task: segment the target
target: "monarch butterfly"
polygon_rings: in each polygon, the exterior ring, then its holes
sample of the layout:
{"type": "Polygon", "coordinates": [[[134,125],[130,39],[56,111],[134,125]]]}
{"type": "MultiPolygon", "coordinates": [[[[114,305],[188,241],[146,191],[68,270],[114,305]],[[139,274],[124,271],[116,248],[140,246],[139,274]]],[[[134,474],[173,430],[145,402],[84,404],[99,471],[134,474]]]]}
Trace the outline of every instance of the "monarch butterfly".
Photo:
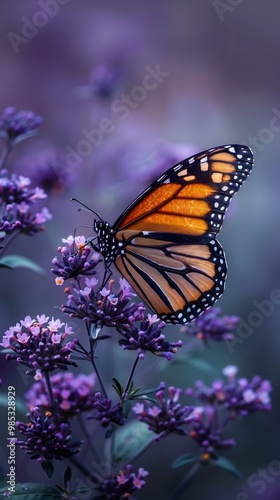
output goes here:
{"type": "Polygon", "coordinates": [[[124,211],[112,226],[101,220],[94,220],[94,229],[97,235],[98,247],[108,268],[112,262],[149,307],[165,322],[186,324],[202,313],[207,308],[213,305],[223,292],[227,271],[226,261],[222,247],[215,238],[222,225],[223,219],[232,197],[239,189],[250,173],[253,165],[253,154],[248,147],[240,145],[227,145],[210,149],[182,161],[169,169],[138,196],[124,211]]]}

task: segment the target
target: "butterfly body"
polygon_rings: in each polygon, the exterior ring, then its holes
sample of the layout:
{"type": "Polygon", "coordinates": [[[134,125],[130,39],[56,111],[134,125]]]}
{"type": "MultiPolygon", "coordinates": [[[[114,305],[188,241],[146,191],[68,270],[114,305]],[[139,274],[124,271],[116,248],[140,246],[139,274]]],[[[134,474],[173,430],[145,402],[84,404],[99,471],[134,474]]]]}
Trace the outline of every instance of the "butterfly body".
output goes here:
{"type": "Polygon", "coordinates": [[[170,168],[131,203],[112,226],[103,221],[95,221],[94,227],[98,238],[98,247],[108,267],[113,261],[118,269],[140,296],[159,317],[167,322],[184,324],[191,321],[208,307],[214,304],[223,292],[227,270],[224,252],[216,237],[221,227],[225,213],[232,197],[238,190],[251,171],[253,163],[253,157],[249,147],[237,145],[228,145],[208,150],[185,160],[170,168]]]}

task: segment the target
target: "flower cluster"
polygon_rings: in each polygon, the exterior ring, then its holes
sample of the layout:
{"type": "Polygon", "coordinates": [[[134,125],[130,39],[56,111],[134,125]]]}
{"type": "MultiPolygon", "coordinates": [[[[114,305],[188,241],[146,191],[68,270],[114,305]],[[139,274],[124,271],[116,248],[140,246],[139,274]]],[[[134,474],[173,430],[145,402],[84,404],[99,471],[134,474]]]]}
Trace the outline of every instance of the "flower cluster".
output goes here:
{"type": "Polygon", "coordinates": [[[134,412],[138,415],[139,420],[147,424],[149,429],[153,432],[157,434],[157,441],[171,433],[182,435],[186,435],[187,432],[185,427],[197,418],[193,412],[194,407],[184,406],[178,401],[182,394],[182,390],[174,387],[169,387],[168,392],[169,398],[165,397],[166,388],[163,382],[160,389],[156,394],[158,401],[158,405],[151,405],[151,403],[137,403],[133,408],[134,412]]]}
{"type": "Polygon", "coordinates": [[[258,411],[269,411],[271,408],[270,397],[270,393],[272,389],[271,384],[268,380],[263,380],[258,376],[254,376],[250,382],[245,378],[236,379],[237,367],[233,366],[228,366],[223,370],[223,374],[227,376],[228,380],[226,383],[221,380],[215,380],[210,387],[205,386],[202,381],[197,381],[195,385],[195,389],[189,388],[185,391],[187,395],[205,404],[212,405],[216,404],[221,405],[230,412],[231,419],[239,415],[244,417],[251,413],[258,411]]]}
{"type": "Polygon", "coordinates": [[[56,256],[51,262],[57,267],[51,271],[57,276],[56,281],[56,285],[62,285],[65,280],[72,278],[76,280],[82,276],[91,276],[96,274],[95,268],[101,260],[100,255],[95,251],[91,257],[90,255],[92,251],[91,247],[88,245],[84,236],[79,236],[73,237],[71,234],[67,239],[63,238],[62,242],[66,244],[65,246],[58,246],[58,252],[62,255],[62,260],[59,260],[56,256]]]}
{"type": "Polygon", "coordinates": [[[236,328],[239,323],[239,318],[236,316],[221,316],[221,309],[217,307],[213,308],[209,308],[204,312],[197,318],[188,325],[182,327],[182,331],[187,334],[195,337],[200,340],[204,341],[206,344],[208,340],[224,341],[232,341],[234,338],[233,332],[236,328]]]}
{"type": "Polygon", "coordinates": [[[212,458],[216,459],[218,457],[217,450],[227,450],[235,446],[235,442],[232,438],[224,439],[223,435],[224,427],[216,425],[216,413],[214,408],[210,407],[199,407],[194,410],[195,418],[191,425],[191,429],[187,435],[199,445],[203,461],[207,461],[212,458]]]}
{"type": "MultiPolygon", "coordinates": [[[[55,374],[50,377],[50,381],[52,388],[53,396],[57,406],[57,416],[60,421],[64,421],[83,412],[92,409],[95,401],[95,395],[93,391],[96,382],[96,378],[94,374],[88,375],[80,374],[76,376],[71,372],[67,372],[62,374],[55,374]]],[[[51,403],[46,384],[45,379],[39,381],[34,383],[26,394],[25,396],[29,409],[35,406],[39,406],[40,408],[51,409],[51,403]]]]}
{"type": "Polygon", "coordinates": [[[142,468],[138,468],[138,473],[136,474],[132,472],[132,465],[128,465],[122,470],[120,470],[118,474],[115,474],[105,480],[100,487],[99,490],[105,494],[107,499],[117,499],[124,500],[128,498],[137,490],[141,489],[145,484],[144,478],[148,475],[148,472],[142,468]]]}
{"type": "Polygon", "coordinates": [[[92,96],[95,97],[106,100],[110,100],[116,92],[117,87],[119,86],[120,80],[120,74],[114,70],[104,65],[99,65],[94,67],[91,73],[90,78],[90,87],[92,96]]]}
{"type": "Polygon", "coordinates": [[[113,405],[111,399],[103,398],[101,393],[97,392],[95,395],[95,401],[92,407],[96,410],[93,415],[89,417],[100,421],[103,427],[107,427],[110,423],[114,423],[118,425],[122,425],[124,421],[124,417],[123,410],[121,402],[117,403],[118,404],[113,405]]]}
{"type": "Polygon", "coordinates": [[[31,182],[29,178],[13,174],[9,175],[5,169],[0,172],[0,226],[1,236],[0,241],[4,240],[6,236],[16,232],[28,235],[32,235],[44,229],[43,224],[52,217],[49,211],[46,207],[37,212],[31,211],[31,206],[40,200],[48,197],[40,187],[31,188],[30,185],[31,182]]]}
{"type": "Polygon", "coordinates": [[[257,376],[253,377],[250,383],[246,378],[236,379],[237,367],[233,366],[228,366],[223,369],[223,374],[228,378],[227,382],[220,380],[216,380],[212,383],[211,387],[207,387],[202,381],[196,381],[194,389],[190,388],[186,389],[186,395],[196,400],[204,406],[195,407],[195,413],[198,419],[192,423],[192,427],[189,435],[200,446],[204,460],[211,458],[217,458],[216,450],[224,450],[230,448],[236,444],[233,439],[224,439],[223,435],[225,427],[229,421],[237,418],[238,416],[245,417],[254,412],[259,411],[269,411],[271,408],[270,399],[271,385],[269,381],[263,380],[257,376]],[[223,410],[225,417],[223,422],[221,419],[221,413],[223,410]]]}
{"type": "Polygon", "coordinates": [[[164,322],[160,322],[160,324],[156,326],[155,325],[159,320],[158,316],[148,314],[147,319],[143,319],[140,323],[139,327],[136,326],[134,317],[129,318],[128,324],[117,328],[118,330],[124,338],[119,341],[119,343],[124,350],[137,350],[139,358],[143,359],[145,355],[145,351],[149,351],[158,356],[164,357],[169,360],[172,358],[172,354],[176,354],[178,347],[182,347],[182,341],[172,342],[165,341],[165,337],[161,330],[166,326],[164,322]]]}
{"type": "Polygon", "coordinates": [[[16,422],[16,426],[20,433],[25,436],[26,441],[16,440],[13,442],[28,453],[30,455],[30,459],[35,459],[39,462],[46,460],[62,460],[76,454],[80,450],[76,447],[81,443],[69,443],[71,436],[71,431],[69,425],[64,422],[60,422],[58,430],[52,421],[52,414],[48,411],[42,418],[39,407],[35,407],[31,412],[27,414],[29,421],[28,423],[16,422]]]}
{"type": "Polygon", "coordinates": [[[7,107],[0,118],[0,135],[9,143],[13,142],[16,139],[21,136],[28,135],[36,130],[42,122],[42,118],[31,111],[26,111],[22,110],[18,111],[15,107],[7,107]]]}
{"type": "Polygon", "coordinates": [[[34,375],[35,380],[41,380],[42,376],[42,372],[49,372],[56,369],[67,370],[69,366],[77,366],[75,362],[70,359],[76,343],[76,339],[67,343],[63,347],[63,341],[68,335],[73,334],[72,328],[58,319],[50,319],[44,315],[37,315],[35,320],[28,316],[14,326],[10,327],[5,333],[1,345],[12,350],[14,354],[7,354],[7,360],[16,359],[18,363],[22,363],[30,368],[26,373],[29,375],[34,375]]]}
{"type": "Polygon", "coordinates": [[[90,279],[85,278],[85,289],[74,288],[72,293],[68,294],[68,301],[62,307],[62,311],[72,317],[82,319],[90,325],[95,325],[96,337],[103,326],[112,327],[119,327],[128,325],[129,318],[133,317],[136,320],[142,319],[143,315],[144,307],[135,303],[130,300],[132,295],[131,290],[125,279],[121,278],[119,291],[113,294],[113,286],[114,282],[111,280],[108,285],[100,290],[96,287],[99,281],[94,277],[90,279]]]}
{"type": "Polygon", "coordinates": [[[100,289],[98,285],[98,279],[95,277],[97,266],[101,261],[100,254],[94,251],[88,244],[84,236],[69,237],[61,241],[67,245],[57,248],[63,259],[54,258],[52,262],[56,266],[52,271],[56,276],[56,285],[62,285],[64,281],[71,278],[74,283],[64,289],[69,299],[62,306],[62,312],[83,320],[87,323],[94,338],[96,338],[103,326],[115,327],[123,338],[118,342],[124,350],[137,350],[139,359],[144,359],[145,351],[149,351],[156,355],[170,359],[182,345],[182,341],[172,342],[166,341],[162,331],[165,326],[164,322],[154,325],[159,322],[158,316],[148,314],[147,319],[143,319],[145,308],[141,303],[137,304],[130,300],[134,295],[130,286],[124,278],[120,278],[119,282],[120,286],[117,293],[113,292],[114,281],[110,281],[100,289]],[[85,279],[83,288],[81,278],[85,279]],[[140,321],[139,327],[135,324],[140,321]]]}

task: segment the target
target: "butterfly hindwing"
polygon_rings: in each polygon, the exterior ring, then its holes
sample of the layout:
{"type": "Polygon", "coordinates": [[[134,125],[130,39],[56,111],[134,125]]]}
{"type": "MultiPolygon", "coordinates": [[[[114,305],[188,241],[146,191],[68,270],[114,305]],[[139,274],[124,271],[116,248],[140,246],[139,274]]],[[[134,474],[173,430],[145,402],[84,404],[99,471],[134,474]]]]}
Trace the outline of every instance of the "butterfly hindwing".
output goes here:
{"type": "Polygon", "coordinates": [[[200,241],[187,241],[185,237],[171,234],[160,234],[155,233],[148,235],[135,235],[127,246],[125,253],[118,255],[115,262],[116,266],[121,273],[132,285],[140,296],[164,321],[174,323],[185,323],[191,321],[205,309],[213,304],[223,292],[226,275],[226,264],[222,246],[215,240],[211,240],[202,245],[200,241]]]}

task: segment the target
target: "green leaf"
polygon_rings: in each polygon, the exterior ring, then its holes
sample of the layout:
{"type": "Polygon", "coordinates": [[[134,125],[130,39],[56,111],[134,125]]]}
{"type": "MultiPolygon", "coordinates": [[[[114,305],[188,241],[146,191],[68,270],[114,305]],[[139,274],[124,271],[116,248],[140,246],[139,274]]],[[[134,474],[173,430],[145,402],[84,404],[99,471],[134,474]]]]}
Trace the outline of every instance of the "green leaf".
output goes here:
{"type": "Polygon", "coordinates": [[[2,267],[11,269],[15,269],[19,267],[24,267],[29,269],[42,275],[45,275],[46,273],[44,269],[33,261],[25,257],[18,255],[9,255],[2,257],[0,260],[0,267],[2,267]]]}
{"type": "Polygon", "coordinates": [[[191,365],[207,374],[211,375],[215,377],[219,376],[218,372],[212,365],[205,361],[199,358],[193,356],[185,355],[181,355],[174,357],[174,358],[172,362],[176,364],[186,364],[191,365]]]}
{"type": "MultiPolygon", "coordinates": [[[[26,416],[27,411],[28,411],[23,399],[22,399],[19,397],[17,397],[16,404],[16,410],[17,414],[18,412],[22,414],[24,416],[26,416]]],[[[0,393],[0,407],[7,408],[7,394],[0,393]]]]}
{"type": "Polygon", "coordinates": [[[54,468],[52,462],[48,460],[45,460],[41,462],[41,466],[48,478],[51,479],[53,476],[54,472],[54,468]]]}
{"type": "Polygon", "coordinates": [[[158,390],[159,392],[159,387],[156,388],[146,389],[145,390],[141,392],[141,387],[137,389],[134,392],[135,395],[137,391],[137,398],[139,397],[146,396],[148,394],[152,394],[157,392],[158,390]]]}
{"type": "Polygon", "coordinates": [[[231,461],[224,457],[220,457],[216,460],[211,459],[209,462],[211,465],[215,465],[224,469],[228,471],[240,479],[242,478],[242,476],[240,472],[234,465],[231,461]]]}
{"type": "Polygon", "coordinates": [[[123,412],[124,418],[128,418],[130,412],[133,404],[132,401],[128,400],[125,400],[123,404],[123,412]]]}
{"type": "Polygon", "coordinates": [[[17,144],[31,137],[37,136],[39,133],[39,132],[36,128],[18,136],[14,139],[13,139],[11,143],[13,147],[17,144]]]}
{"type": "Polygon", "coordinates": [[[175,459],[172,465],[173,468],[177,468],[183,466],[193,463],[200,461],[198,460],[200,459],[196,456],[191,454],[185,454],[175,459]]]}
{"type": "Polygon", "coordinates": [[[128,423],[123,427],[118,429],[115,434],[115,444],[113,454],[111,457],[111,442],[106,443],[105,452],[105,458],[111,461],[112,459],[115,464],[126,463],[131,463],[134,457],[139,455],[155,438],[155,434],[148,429],[147,425],[137,420],[135,420],[128,423]]]}
{"type": "Polygon", "coordinates": [[[142,401],[149,401],[156,404],[157,406],[159,402],[158,401],[156,398],[154,398],[144,395],[140,396],[136,395],[137,396],[133,397],[133,400],[142,401]]]}
{"type": "Polygon", "coordinates": [[[88,487],[83,486],[79,486],[74,490],[76,494],[77,493],[83,493],[81,494],[88,493],[90,491],[88,487]]]}
{"type": "Polygon", "coordinates": [[[123,388],[120,382],[114,377],[112,380],[113,380],[113,382],[112,386],[116,391],[120,398],[122,398],[124,388],[123,390],[123,388]]]}
{"type": "MultiPolygon", "coordinates": [[[[38,483],[18,483],[15,487],[11,495],[11,498],[18,498],[21,500],[61,500],[61,494],[53,487],[38,483]]],[[[4,493],[9,491],[7,486],[0,489],[0,495],[4,493]]]]}

